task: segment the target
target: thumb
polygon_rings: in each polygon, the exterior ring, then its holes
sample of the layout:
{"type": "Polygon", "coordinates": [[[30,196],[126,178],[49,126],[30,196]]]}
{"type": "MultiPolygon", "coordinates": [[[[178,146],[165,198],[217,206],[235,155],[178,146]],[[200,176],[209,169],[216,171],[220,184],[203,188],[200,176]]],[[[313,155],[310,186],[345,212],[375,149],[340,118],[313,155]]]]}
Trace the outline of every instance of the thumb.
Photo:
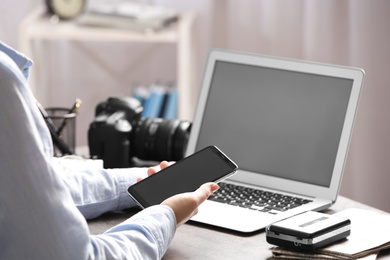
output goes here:
{"type": "Polygon", "coordinates": [[[198,205],[199,205],[209,198],[213,193],[219,189],[219,188],[218,184],[210,182],[202,185],[194,192],[198,201],[198,205]]]}

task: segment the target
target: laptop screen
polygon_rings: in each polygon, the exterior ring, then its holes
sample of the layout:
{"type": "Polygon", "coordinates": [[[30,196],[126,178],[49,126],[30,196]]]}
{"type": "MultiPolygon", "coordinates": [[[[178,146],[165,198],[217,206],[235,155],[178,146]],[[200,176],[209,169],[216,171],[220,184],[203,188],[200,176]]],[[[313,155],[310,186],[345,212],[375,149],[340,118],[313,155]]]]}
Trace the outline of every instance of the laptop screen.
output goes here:
{"type": "Polygon", "coordinates": [[[325,198],[335,200],[340,186],[359,98],[364,78],[364,70],[349,67],[246,53],[227,50],[214,49],[209,54],[204,73],[187,150],[188,155],[209,145],[216,145],[239,165],[239,172],[228,180],[295,193],[305,192],[308,196],[325,198]]]}
{"type": "Polygon", "coordinates": [[[339,78],[229,62],[217,61],[212,75],[211,84],[196,146],[197,150],[212,144],[218,146],[237,162],[240,169],[307,183],[323,186],[329,186],[331,179],[353,82],[351,79],[339,78]]]}

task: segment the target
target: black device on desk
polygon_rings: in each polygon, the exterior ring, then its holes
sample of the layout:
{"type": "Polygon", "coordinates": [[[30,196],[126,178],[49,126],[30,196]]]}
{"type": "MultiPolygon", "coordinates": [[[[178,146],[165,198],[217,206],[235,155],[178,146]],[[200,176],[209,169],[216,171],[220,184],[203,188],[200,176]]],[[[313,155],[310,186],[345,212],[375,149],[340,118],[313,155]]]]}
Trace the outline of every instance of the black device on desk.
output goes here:
{"type": "Polygon", "coordinates": [[[335,242],[345,238],[350,235],[351,221],[345,217],[339,216],[335,216],[313,211],[309,211],[272,224],[266,228],[266,238],[268,243],[298,250],[311,250],[321,248],[329,245],[335,242]]]}
{"type": "Polygon", "coordinates": [[[168,198],[174,195],[185,192],[191,192],[197,189],[203,184],[207,182],[218,182],[234,174],[238,169],[237,165],[215,146],[209,146],[193,154],[164,169],[157,173],[133,185],[128,188],[128,194],[143,208],[159,204],[168,198]]]}
{"type": "Polygon", "coordinates": [[[183,158],[187,146],[191,125],[189,121],[174,119],[151,118],[141,117],[143,106],[138,100],[132,97],[111,97],[97,105],[95,113],[95,119],[90,125],[88,133],[88,141],[91,157],[95,159],[103,159],[105,168],[120,168],[132,166],[133,162],[132,157],[136,157],[142,160],[155,161],[169,160],[176,161],[183,158]]]}

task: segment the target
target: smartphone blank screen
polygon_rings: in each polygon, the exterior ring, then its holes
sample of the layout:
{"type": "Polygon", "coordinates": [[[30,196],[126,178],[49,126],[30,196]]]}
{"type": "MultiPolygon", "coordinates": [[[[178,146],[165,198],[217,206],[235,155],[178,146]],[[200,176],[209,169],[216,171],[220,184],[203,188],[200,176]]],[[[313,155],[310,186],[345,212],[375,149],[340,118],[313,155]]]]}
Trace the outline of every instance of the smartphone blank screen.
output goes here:
{"type": "Polygon", "coordinates": [[[213,146],[210,146],[202,150],[183,159],[153,175],[129,187],[128,190],[129,195],[141,206],[145,208],[150,206],[159,204],[167,198],[180,193],[193,191],[206,182],[214,182],[219,181],[228,175],[233,174],[237,169],[237,165],[232,161],[217,148],[213,146]]]}

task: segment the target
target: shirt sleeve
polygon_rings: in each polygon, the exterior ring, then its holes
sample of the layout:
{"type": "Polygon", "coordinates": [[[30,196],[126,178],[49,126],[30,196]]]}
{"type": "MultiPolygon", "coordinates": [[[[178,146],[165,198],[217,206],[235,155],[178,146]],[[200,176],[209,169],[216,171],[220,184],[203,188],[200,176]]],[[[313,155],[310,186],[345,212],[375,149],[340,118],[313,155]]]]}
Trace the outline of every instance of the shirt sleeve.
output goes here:
{"type": "MultiPolygon", "coordinates": [[[[70,168],[68,163],[60,163],[64,160],[54,160],[53,165],[57,170],[63,180],[65,185],[72,197],[75,204],[86,219],[90,219],[95,218],[104,213],[110,211],[117,211],[136,206],[136,204],[127,193],[128,187],[135,183],[138,177],[147,177],[147,168],[134,168],[112,169],[104,169],[101,167],[82,164],[74,169],[70,168]]],[[[78,160],[76,159],[63,159],[66,161],[78,160]]]]}
{"type": "MultiPolygon", "coordinates": [[[[59,259],[158,259],[163,256],[172,238],[176,228],[176,221],[173,210],[165,206],[159,205],[143,211],[105,233],[97,236],[90,235],[88,226],[84,217],[77,208],[71,195],[57,169],[52,165],[52,156],[53,152],[50,134],[41,115],[36,107],[35,100],[28,86],[26,79],[18,65],[7,55],[2,50],[0,41],[0,170],[0,259],[37,259],[44,260],[59,259]]],[[[85,188],[90,186],[81,186],[85,188]]]]}
{"type": "Polygon", "coordinates": [[[91,242],[93,246],[93,255],[98,259],[161,259],[165,253],[168,245],[171,240],[176,229],[176,226],[172,226],[172,221],[176,222],[175,214],[172,209],[167,206],[160,205],[147,208],[137,214],[119,225],[114,227],[103,234],[91,237],[91,242]],[[123,247],[124,243],[128,246],[123,247]]]}

